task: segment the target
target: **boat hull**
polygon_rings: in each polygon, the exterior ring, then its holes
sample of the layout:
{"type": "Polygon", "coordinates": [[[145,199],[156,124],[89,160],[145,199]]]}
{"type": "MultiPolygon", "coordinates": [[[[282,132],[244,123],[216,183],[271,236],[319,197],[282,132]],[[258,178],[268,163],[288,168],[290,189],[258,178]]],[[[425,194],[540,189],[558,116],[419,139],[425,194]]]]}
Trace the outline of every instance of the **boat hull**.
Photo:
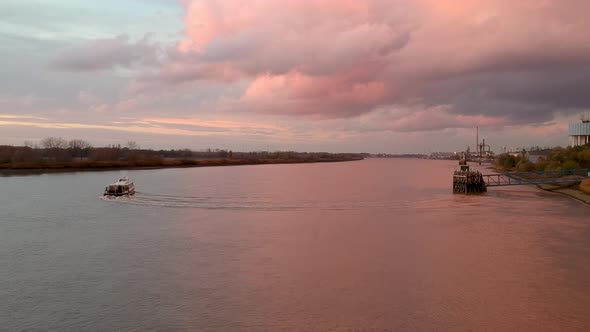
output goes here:
{"type": "Polygon", "coordinates": [[[106,193],[102,194],[105,196],[114,197],[128,196],[131,196],[135,194],[135,192],[131,192],[129,193],[106,193]]]}

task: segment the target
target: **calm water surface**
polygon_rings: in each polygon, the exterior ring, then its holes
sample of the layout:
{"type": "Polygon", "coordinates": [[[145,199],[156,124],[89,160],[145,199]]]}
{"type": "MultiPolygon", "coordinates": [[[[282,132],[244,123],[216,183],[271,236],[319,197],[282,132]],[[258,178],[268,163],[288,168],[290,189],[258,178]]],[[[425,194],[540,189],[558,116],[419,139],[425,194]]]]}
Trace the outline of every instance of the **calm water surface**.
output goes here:
{"type": "Polygon", "coordinates": [[[590,207],[568,198],[527,187],[497,188],[482,196],[451,195],[451,175],[456,162],[407,160],[367,160],[358,162],[299,165],[280,165],[66,174],[0,178],[0,330],[19,331],[390,331],[590,331],[590,207]],[[103,200],[99,197],[105,185],[124,174],[135,180],[139,193],[134,199],[103,200]]]}

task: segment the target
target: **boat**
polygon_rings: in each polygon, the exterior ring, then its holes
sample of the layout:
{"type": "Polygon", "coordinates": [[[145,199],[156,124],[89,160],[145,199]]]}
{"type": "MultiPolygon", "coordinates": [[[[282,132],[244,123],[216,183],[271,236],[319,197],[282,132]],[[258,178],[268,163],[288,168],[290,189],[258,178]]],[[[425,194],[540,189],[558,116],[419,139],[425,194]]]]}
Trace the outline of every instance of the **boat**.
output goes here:
{"type": "Polygon", "coordinates": [[[120,179],[116,182],[109,185],[105,188],[104,196],[129,196],[135,194],[135,188],[134,184],[130,179],[125,177],[120,179]]]}

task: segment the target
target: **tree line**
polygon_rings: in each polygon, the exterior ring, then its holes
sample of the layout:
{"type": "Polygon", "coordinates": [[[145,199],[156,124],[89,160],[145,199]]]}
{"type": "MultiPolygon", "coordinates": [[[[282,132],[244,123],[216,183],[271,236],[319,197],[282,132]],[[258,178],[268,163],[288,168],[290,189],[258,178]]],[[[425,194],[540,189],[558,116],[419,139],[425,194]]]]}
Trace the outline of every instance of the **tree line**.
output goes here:
{"type": "Polygon", "coordinates": [[[0,145],[0,168],[23,168],[98,167],[192,165],[207,165],[207,161],[215,160],[219,163],[231,162],[256,163],[279,161],[299,162],[314,161],[332,161],[362,159],[361,154],[337,154],[322,152],[305,152],[283,151],[270,152],[266,151],[248,152],[235,152],[226,150],[210,149],[203,151],[193,151],[189,149],[178,149],[162,150],[142,149],[136,142],[131,141],[124,145],[110,145],[102,147],[94,147],[90,142],[80,139],[65,140],[59,137],[48,137],[37,143],[27,141],[21,146],[0,145]]]}
{"type": "Polygon", "coordinates": [[[518,155],[503,154],[498,157],[497,164],[500,168],[507,170],[516,170],[522,172],[572,170],[570,169],[590,168],[590,145],[570,147],[565,148],[559,147],[549,150],[545,156],[540,156],[536,162],[529,160],[526,153],[518,155]]]}

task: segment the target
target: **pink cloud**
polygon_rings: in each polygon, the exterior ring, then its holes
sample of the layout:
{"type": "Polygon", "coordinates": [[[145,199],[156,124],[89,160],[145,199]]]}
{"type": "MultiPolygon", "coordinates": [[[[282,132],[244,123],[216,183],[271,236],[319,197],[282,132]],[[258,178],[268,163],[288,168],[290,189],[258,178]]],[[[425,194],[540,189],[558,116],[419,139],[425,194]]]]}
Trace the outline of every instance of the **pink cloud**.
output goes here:
{"type": "Polygon", "coordinates": [[[141,122],[145,124],[166,125],[181,125],[185,126],[218,129],[222,129],[227,131],[248,129],[253,130],[265,130],[277,132],[284,132],[285,128],[276,125],[261,123],[240,122],[234,121],[212,120],[207,120],[192,118],[145,118],[141,122]]]}
{"type": "Polygon", "coordinates": [[[487,127],[499,127],[504,126],[510,123],[507,118],[484,116],[486,115],[468,115],[454,114],[450,112],[448,106],[439,106],[410,113],[405,116],[395,119],[391,124],[390,128],[398,132],[405,131],[426,131],[439,130],[447,128],[472,128],[476,126],[487,127]]]}
{"type": "Polygon", "coordinates": [[[199,0],[195,1],[183,1],[187,14],[185,19],[186,31],[188,38],[179,44],[179,48],[184,52],[192,49],[201,50],[209,43],[215,39],[231,36],[249,29],[259,29],[262,25],[285,29],[294,28],[301,28],[305,29],[335,17],[367,15],[369,4],[362,1],[348,0],[306,0],[283,2],[268,0],[255,0],[246,2],[237,0],[218,1],[208,0],[199,0]],[[305,24],[309,24],[306,28],[305,24]]]}
{"type": "MultiPolygon", "coordinates": [[[[349,80],[349,76],[310,76],[295,71],[280,75],[261,75],[252,81],[241,100],[246,105],[252,105],[260,107],[268,107],[267,112],[273,112],[275,108],[280,108],[280,113],[293,114],[303,113],[312,114],[320,114],[324,111],[338,108],[341,113],[360,114],[364,108],[377,104],[383,99],[387,97],[388,92],[385,83],[380,81],[356,82],[349,80]]],[[[330,117],[329,113],[323,115],[330,117]]]]}
{"type": "MultiPolygon", "coordinates": [[[[190,85],[194,82],[236,83],[245,81],[242,95],[224,99],[217,109],[277,114],[314,116],[326,118],[347,118],[376,112],[380,109],[420,104],[430,111],[417,111],[413,114],[399,114],[392,128],[399,130],[426,130],[448,127],[466,127],[475,124],[501,126],[517,122],[526,117],[534,117],[526,90],[521,93],[518,101],[505,101],[514,96],[502,96],[490,87],[507,73],[536,74],[511,81],[520,88],[533,85],[539,75],[551,80],[549,69],[590,65],[590,41],[584,31],[590,31],[590,22],[585,16],[590,5],[587,1],[525,0],[516,2],[505,0],[462,0],[450,1],[428,0],[310,0],[290,1],[256,0],[248,1],[226,0],[182,0],[186,15],[184,19],[186,38],[178,42],[176,48],[168,52],[168,60],[159,71],[143,75],[136,83],[137,91],[144,93],[154,86],[175,89],[178,84],[190,85]],[[451,105],[447,110],[434,112],[432,108],[442,104],[451,105]],[[481,79],[484,74],[492,75],[489,80],[481,79]],[[483,105],[474,109],[473,103],[483,105]]],[[[537,111],[539,121],[546,121],[547,114],[564,103],[559,100],[550,100],[537,111]]]]}

